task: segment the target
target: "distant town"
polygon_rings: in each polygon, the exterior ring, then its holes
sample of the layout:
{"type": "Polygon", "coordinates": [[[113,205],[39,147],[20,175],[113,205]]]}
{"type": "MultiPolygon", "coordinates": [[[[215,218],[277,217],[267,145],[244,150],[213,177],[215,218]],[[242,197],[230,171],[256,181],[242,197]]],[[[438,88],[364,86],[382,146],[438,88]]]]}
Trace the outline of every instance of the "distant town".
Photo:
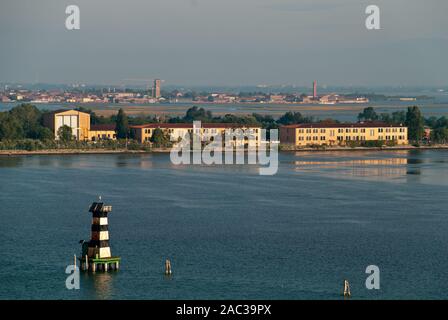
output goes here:
{"type": "Polygon", "coordinates": [[[81,104],[146,104],[167,103],[224,104],[247,104],[254,103],[261,104],[265,103],[276,104],[316,104],[325,105],[348,104],[364,104],[374,100],[414,101],[432,98],[425,96],[389,96],[374,94],[346,93],[326,92],[322,95],[318,91],[318,82],[313,80],[311,90],[307,92],[267,92],[263,90],[251,92],[225,92],[184,90],[180,89],[162,90],[163,79],[154,79],[147,88],[101,87],[91,87],[83,85],[73,85],[65,88],[35,89],[25,88],[19,85],[4,85],[0,90],[0,102],[6,103],[23,102],[38,104],[64,103],[81,104]]]}

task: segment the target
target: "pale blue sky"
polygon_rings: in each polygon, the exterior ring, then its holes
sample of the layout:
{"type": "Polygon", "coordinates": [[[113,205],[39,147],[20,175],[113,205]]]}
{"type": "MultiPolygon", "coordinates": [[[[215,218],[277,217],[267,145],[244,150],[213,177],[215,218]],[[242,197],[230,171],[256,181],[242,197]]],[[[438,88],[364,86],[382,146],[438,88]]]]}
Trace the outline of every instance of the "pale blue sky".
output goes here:
{"type": "Polygon", "coordinates": [[[448,18],[448,1],[442,0],[167,0],[0,0],[0,82],[21,82],[123,84],[126,79],[151,79],[157,77],[164,79],[167,84],[190,85],[230,85],[283,84],[308,85],[315,78],[320,84],[337,85],[448,85],[448,18]],[[377,4],[381,10],[381,31],[367,31],[364,25],[365,7],[370,4],[377,4]],[[67,31],[65,27],[65,7],[71,4],[79,5],[81,12],[81,31],[67,31]]]}

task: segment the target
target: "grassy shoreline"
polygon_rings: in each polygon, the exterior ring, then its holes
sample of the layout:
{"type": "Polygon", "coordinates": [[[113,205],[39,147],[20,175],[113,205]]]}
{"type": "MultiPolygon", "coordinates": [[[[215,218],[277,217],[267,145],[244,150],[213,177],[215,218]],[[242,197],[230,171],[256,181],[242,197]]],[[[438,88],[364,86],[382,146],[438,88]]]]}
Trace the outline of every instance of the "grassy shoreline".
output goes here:
{"type": "MultiPolygon", "coordinates": [[[[150,150],[138,150],[116,149],[53,149],[29,151],[25,150],[0,150],[0,156],[16,156],[39,155],[71,155],[90,154],[94,155],[101,154],[141,154],[164,153],[169,153],[171,149],[169,148],[154,148],[150,150]]],[[[339,147],[317,148],[302,148],[280,149],[279,152],[325,152],[348,151],[379,151],[422,150],[448,150],[448,145],[435,145],[431,146],[404,146],[382,147],[339,147]]]]}

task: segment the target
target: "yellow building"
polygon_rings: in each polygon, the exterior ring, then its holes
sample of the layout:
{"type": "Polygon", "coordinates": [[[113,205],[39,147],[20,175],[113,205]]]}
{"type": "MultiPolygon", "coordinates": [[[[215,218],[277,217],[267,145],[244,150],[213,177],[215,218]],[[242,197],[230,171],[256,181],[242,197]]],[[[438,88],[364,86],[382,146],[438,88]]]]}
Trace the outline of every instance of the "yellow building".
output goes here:
{"type": "MultiPolygon", "coordinates": [[[[232,135],[231,139],[234,146],[241,144],[250,147],[254,147],[260,145],[261,135],[261,127],[256,125],[245,126],[243,125],[231,123],[202,123],[199,129],[201,141],[208,142],[215,140],[217,135],[221,136],[223,143],[225,142],[225,134],[232,135]],[[240,132],[244,132],[245,136],[239,136],[240,132]]],[[[193,123],[150,123],[152,124],[139,125],[130,127],[134,135],[135,139],[141,143],[148,143],[150,141],[155,129],[161,129],[168,137],[169,135],[171,141],[179,141],[188,134],[193,132],[193,123]]]]}
{"type": "Polygon", "coordinates": [[[45,114],[43,117],[43,121],[44,125],[52,130],[57,141],[59,139],[58,135],[58,131],[60,127],[66,125],[72,128],[72,133],[76,140],[87,140],[89,135],[90,127],[90,114],[74,110],[58,110],[45,114]]]}
{"type": "Polygon", "coordinates": [[[401,124],[388,124],[381,122],[360,122],[358,123],[312,123],[292,125],[288,125],[280,127],[280,143],[298,146],[317,145],[325,145],[329,146],[340,145],[345,145],[351,141],[356,141],[360,142],[367,141],[375,141],[394,142],[399,145],[404,145],[408,144],[408,129],[401,124]]]}
{"type": "Polygon", "coordinates": [[[92,125],[89,131],[88,136],[88,140],[92,141],[105,140],[116,140],[116,133],[115,128],[116,128],[115,124],[100,124],[96,125],[92,125]]]}

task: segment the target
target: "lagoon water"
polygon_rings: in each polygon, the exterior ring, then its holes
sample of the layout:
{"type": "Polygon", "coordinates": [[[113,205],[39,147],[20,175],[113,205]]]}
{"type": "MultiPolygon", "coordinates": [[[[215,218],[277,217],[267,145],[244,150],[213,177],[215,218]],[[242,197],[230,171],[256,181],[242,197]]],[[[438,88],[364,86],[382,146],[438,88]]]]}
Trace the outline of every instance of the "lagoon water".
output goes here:
{"type": "Polygon", "coordinates": [[[448,151],[370,151],[366,152],[343,152],[281,153],[279,171],[275,176],[258,176],[258,166],[239,165],[203,166],[172,166],[168,154],[126,155],[88,155],[0,157],[0,299],[340,299],[344,279],[349,279],[354,299],[446,299],[448,295],[448,151]],[[87,208],[99,195],[114,208],[109,219],[112,254],[122,256],[121,271],[102,274],[81,274],[81,290],[65,289],[65,268],[80,251],[79,239],[89,239],[91,217],[87,208]],[[373,264],[380,268],[381,290],[367,290],[365,268],[373,264]],[[172,260],[173,274],[169,279],[163,275],[165,258],[172,260]]]}

